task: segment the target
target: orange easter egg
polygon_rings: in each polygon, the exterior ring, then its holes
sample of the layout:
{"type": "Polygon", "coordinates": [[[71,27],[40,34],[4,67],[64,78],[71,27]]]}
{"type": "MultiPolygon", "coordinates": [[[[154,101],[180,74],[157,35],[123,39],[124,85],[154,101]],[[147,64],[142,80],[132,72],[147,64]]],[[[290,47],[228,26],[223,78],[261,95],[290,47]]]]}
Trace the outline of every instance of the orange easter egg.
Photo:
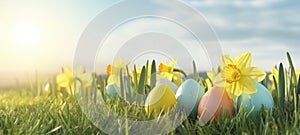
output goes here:
{"type": "Polygon", "coordinates": [[[234,111],[233,103],[229,96],[224,88],[217,87],[213,87],[212,89],[205,93],[205,94],[202,98],[199,104],[198,109],[198,114],[200,117],[200,125],[204,125],[209,122],[211,118],[215,117],[215,122],[221,119],[222,117],[222,110],[226,111],[227,113],[227,117],[229,118],[233,115],[234,111]]]}

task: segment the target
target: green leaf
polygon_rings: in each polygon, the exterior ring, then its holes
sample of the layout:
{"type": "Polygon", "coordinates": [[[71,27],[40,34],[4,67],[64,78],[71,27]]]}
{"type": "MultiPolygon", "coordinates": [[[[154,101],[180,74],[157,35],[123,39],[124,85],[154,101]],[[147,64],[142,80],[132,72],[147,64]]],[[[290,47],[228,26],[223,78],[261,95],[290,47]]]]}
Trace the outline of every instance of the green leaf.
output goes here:
{"type": "Polygon", "coordinates": [[[138,93],[138,86],[137,73],[137,69],[135,64],[134,66],[134,71],[133,72],[134,76],[133,80],[134,78],[134,88],[138,93]]]}
{"type": "Polygon", "coordinates": [[[145,94],[145,81],[146,77],[145,79],[146,75],[146,69],[144,65],[141,72],[139,83],[138,90],[138,92],[141,94],[145,94]]]}
{"type": "Polygon", "coordinates": [[[194,80],[197,80],[198,78],[197,70],[195,61],[193,61],[193,68],[194,80]]]}
{"type": "Polygon", "coordinates": [[[106,94],[105,82],[102,76],[100,74],[98,78],[98,83],[96,83],[100,85],[99,91],[100,90],[101,95],[105,102],[106,100],[105,92],[106,94]]]}
{"type": "Polygon", "coordinates": [[[296,88],[297,84],[296,81],[297,83],[297,78],[294,67],[291,57],[288,51],[287,53],[287,57],[289,62],[290,68],[290,76],[291,74],[290,79],[290,84],[289,88],[291,89],[288,89],[292,92],[291,95],[288,96],[292,96],[294,93],[293,89],[296,88]],[[293,83],[294,81],[294,85],[293,83]]]}
{"type": "Polygon", "coordinates": [[[130,97],[128,98],[131,98],[131,90],[132,92],[131,81],[132,79],[130,75],[128,66],[126,66],[127,76],[126,74],[126,79],[124,81],[125,86],[126,85],[125,89],[126,88],[127,91],[128,89],[128,94],[130,97]]]}
{"type": "MultiPolygon", "coordinates": [[[[298,94],[300,95],[300,76],[299,74],[298,80],[297,93],[298,94]]],[[[297,97],[298,97],[298,96],[297,95],[297,97]]]]}
{"type": "MultiPolygon", "coordinates": [[[[123,79],[124,79],[123,75],[123,71],[124,70],[120,69],[120,83],[121,97],[123,97],[124,99],[125,91],[124,84],[123,79]]],[[[125,98],[125,100],[126,100],[126,99],[125,98]]]]}
{"type": "Polygon", "coordinates": [[[92,90],[93,98],[94,103],[96,103],[97,99],[97,77],[96,79],[97,75],[95,73],[91,74],[93,75],[92,90]]]}
{"type": "Polygon", "coordinates": [[[151,76],[150,83],[150,87],[152,90],[155,86],[156,82],[156,64],[155,60],[153,60],[151,66],[151,76]]]}
{"type": "Polygon", "coordinates": [[[279,93],[280,99],[280,105],[284,110],[285,106],[284,104],[285,100],[285,79],[284,68],[282,63],[280,63],[279,70],[279,83],[278,81],[279,85],[279,87],[280,95],[279,93]]]}
{"type": "Polygon", "coordinates": [[[279,97],[280,98],[279,94],[280,96],[279,92],[278,83],[275,78],[273,74],[273,79],[276,92],[276,96],[278,99],[278,101],[280,101],[279,97]]]}

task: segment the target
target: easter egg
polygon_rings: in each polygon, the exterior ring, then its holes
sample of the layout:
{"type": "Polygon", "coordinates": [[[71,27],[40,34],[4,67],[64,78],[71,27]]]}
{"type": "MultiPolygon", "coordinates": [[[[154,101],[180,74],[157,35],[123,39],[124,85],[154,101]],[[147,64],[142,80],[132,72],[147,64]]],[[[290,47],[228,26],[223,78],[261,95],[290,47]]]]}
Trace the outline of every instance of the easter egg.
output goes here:
{"type": "Polygon", "coordinates": [[[188,115],[191,113],[193,114],[191,115],[197,115],[198,109],[198,107],[200,100],[204,94],[204,91],[200,85],[196,81],[192,79],[187,79],[189,80],[184,81],[180,87],[178,89],[176,94],[177,102],[177,106],[184,111],[185,114],[188,115]]]}
{"type": "Polygon", "coordinates": [[[119,90],[120,91],[118,87],[115,85],[107,85],[106,88],[106,93],[113,97],[117,97],[115,96],[118,95],[119,90]]]}
{"type": "Polygon", "coordinates": [[[164,78],[162,78],[156,81],[156,86],[160,85],[161,84],[165,84],[169,86],[172,90],[175,94],[176,93],[178,88],[177,85],[170,81],[164,78]]]}
{"type": "Polygon", "coordinates": [[[274,101],[271,94],[267,88],[263,85],[259,83],[256,84],[257,90],[257,92],[253,94],[242,94],[238,99],[238,103],[237,103],[239,108],[240,108],[242,104],[246,110],[249,111],[254,107],[254,114],[260,111],[260,110],[263,105],[266,110],[270,110],[274,105],[274,101]]]}
{"type": "Polygon", "coordinates": [[[233,115],[234,111],[233,101],[231,100],[226,91],[225,88],[216,87],[212,87],[209,91],[205,93],[201,100],[199,104],[198,110],[198,114],[200,117],[200,125],[205,125],[208,121],[209,123],[210,119],[214,117],[215,122],[221,119],[222,117],[222,111],[224,111],[227,113],[227,117],[229,118],[233,115]]]}
{"type": "Polygon", "coordinates": [[[168,85],[164,84],[161,84],[153,88],[147,97],[145,105],[145,110],[148,115],[149,115],[153,112],[157,114],[161,112],[162,111],[166,113],[167,112],[176,104],[176,100],[174,92],[172,90],[168,85]]]}

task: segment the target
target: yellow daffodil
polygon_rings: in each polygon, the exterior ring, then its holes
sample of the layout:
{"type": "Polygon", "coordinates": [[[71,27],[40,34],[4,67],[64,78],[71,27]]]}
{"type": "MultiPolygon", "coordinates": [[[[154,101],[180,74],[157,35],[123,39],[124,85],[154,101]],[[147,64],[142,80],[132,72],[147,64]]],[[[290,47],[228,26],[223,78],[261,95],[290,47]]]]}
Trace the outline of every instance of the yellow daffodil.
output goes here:
{"type": "Polygon", "coordinates": [[[228,55],[223,55],[221,58],[221,62],[220,66],[221,68],[221,72],[216,76],[215,81],[215,85],[219,87],[225,87],[230,97],[234,99],[239,96],[243,93],[248,94],[252,94],[257,92],[256,83],[261,81],[265,78],[266,74],[264,71],[258,68],[254,67],[252,67],[252,57],[250,52],[246,52],[237,57],[236,59],[228,55]]]}
{"type": "MultiPolygon", "coordinates": [[[[277,68],[272,68],[271,73],[268,77],[269,77],[269,79],[272,83],[271,93],[273,89],[274,91],[275,89],[275,83],[273,77],[273,75],[277,84],[278,82],[279,78],[278,80],[279,76],[279,72],[277,68]]],[[[285,75],[286,77],[286,73],[285,71],[285,75]]]]}
{"type": "Polygon", "coordinates": [[[126,66],[128,66],[130,62],[129,61],[123,62],[120,57],[116,57],[114,66],[110,65],[107,66],[106,72],[109,77],[108,76],[107,84],[110,85],[114,84],[120,87],[120,70],[122,69],[124,73],[126,70],[126,66]]]}
{"type": "Polygon", "coordinates": [[[92,79],[93,81],[92,75],[91,73],[87,73],[83,72],[82,68],[77,68],[73,75],[73,73],[72,69],[69,67],[64,67],[63,69],[63,73],[60,74],[56,76],[56,81],[58,86],[66,89],[68,94],[74,95],[74,77],[76,77],[81,80],[83,86],[88,87],[92,85],[92,79]]]}
{"type": "MultiPolygon", "coordinates": [[[[272,68],[271,73],[268,77],[270,78],[268,79],[272,82],[272,86],[271,90],[274,90],[275,88],[275,83],[273,77],[274,77],[277,84],[279,83],[279,72],[277,68],[272,68]]],[[[284,77],[286,81],[285,80],[286,86],[288,86],[290,85],[290,76],[291,76],[285,69],[284,72],[284,77]]],[[[295,70],[296,80],[293,80],[292,79],[292,83],[296,83],[296,81],[297,79],[298,80],[300,73],[300,71],[299,70],[295,70]]]]}
{"type": "Polygon", "coordinates": [[[62,69],[63,71],[64,72],[56,76],[56,82],[58,86],[66,89],[68,93],[72,95],[73,93],[74,95],[73,80],[73,73],[70,67],[65,67],[62,69]]]}
{"type": "Polygon", "coordinates": [[[174,83],[175,84],[178,86],[179,86],[183,83],[182,76],[180,72],[173,72],[173,79],[172,80],[174,83]]]}
{"type": "Polygon", "coordinates": [[[215,76],[219,73],[218,68],[212,68],[214,69],[210,72],[207,72],[207,77],[209,78],[205,79],[205,81],[207,85],[207,90],[209,90],[213,87],[213,83],[215,79],[215,76]]]}
{"type": "Polygon", "coordinates": [[[279,72],[277,68],[272,68],[271,73],[268,77],[269,77],[269,79],[272,83],[273,85],[274,83],[273,75],[274,77],[276,82],[278,83],[279,72]]]}
{"type": "Polygon", "coordinates": [[[164,63],[160,63],[160,64],[158,68],[158,72],[159,71],[162,77],[170,81],[172,81],[178,86],[180,86],[182,82],[182,77],[180,72],[174,72],[174,67],[176,63],[176,60],[172,60],[169,65],[168,65],[164,63]]]}

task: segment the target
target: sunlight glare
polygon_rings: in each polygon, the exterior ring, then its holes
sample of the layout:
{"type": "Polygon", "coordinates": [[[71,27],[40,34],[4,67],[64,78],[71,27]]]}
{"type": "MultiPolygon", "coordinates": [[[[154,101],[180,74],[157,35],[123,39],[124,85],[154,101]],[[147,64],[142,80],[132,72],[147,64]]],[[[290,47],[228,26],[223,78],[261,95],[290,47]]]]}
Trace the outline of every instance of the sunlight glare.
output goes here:
{"type": "Polygon", "coordinates": [[[27,22],[25,22],[18,24],[15,28],[13,34],[13,40],[18,44],[16,45],[24,46],[26,47],[35,45],[38,41],[40,37],[40,32],[39,28],[35,25],[31,23],[27,22]]]}

